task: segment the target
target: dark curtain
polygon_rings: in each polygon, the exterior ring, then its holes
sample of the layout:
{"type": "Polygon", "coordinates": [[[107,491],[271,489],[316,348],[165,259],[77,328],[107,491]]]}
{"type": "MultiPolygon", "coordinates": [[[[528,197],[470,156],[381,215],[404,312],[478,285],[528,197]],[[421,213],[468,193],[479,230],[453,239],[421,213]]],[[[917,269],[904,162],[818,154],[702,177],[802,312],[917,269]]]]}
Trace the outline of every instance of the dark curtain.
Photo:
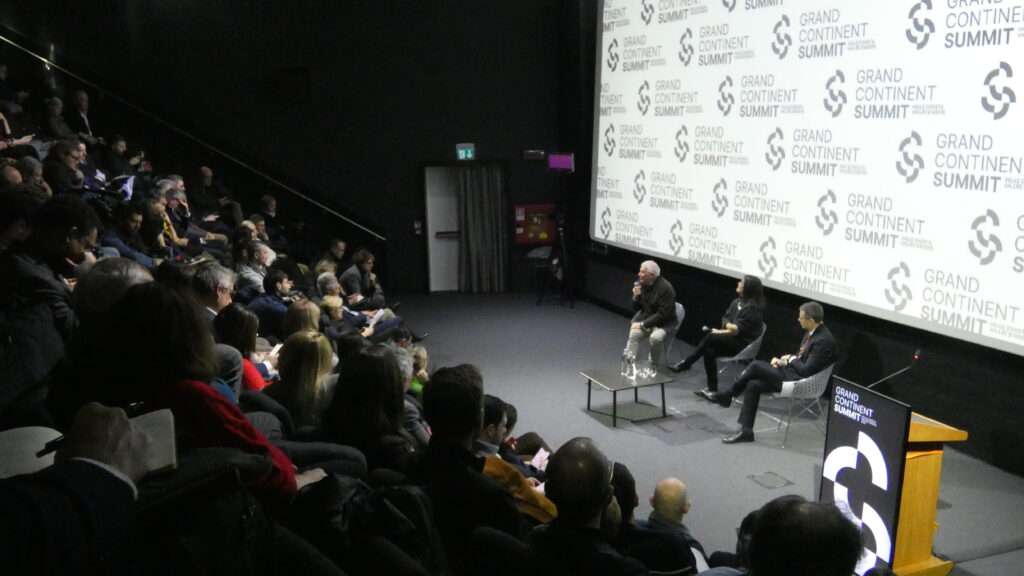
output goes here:
{"type": "Polygon", "coordinates": [[[497,165],[480,165],[463,168],[459,173],[459,224],[462,231],[459,265],[459,284],[461,292],[480,293],[490,293],[503,292],[506,288],[508,249],[508,238],[503,169],[497,165]]]}

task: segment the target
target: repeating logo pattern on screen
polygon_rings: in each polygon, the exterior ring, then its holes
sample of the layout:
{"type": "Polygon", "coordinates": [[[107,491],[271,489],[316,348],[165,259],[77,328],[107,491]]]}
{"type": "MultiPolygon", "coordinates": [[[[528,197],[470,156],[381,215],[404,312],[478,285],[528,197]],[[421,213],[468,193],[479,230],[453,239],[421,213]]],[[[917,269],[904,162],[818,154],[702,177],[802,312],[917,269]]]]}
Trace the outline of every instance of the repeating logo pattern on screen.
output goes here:
{"type": "Polygon", "coordinates": [[[1004,84],[1003,78],[1008,79],[1013,78],[1013,70],[1007,62],[1000,62],[999,66],[992,70],[985,76],[984,85],[987,89],[986,93],[981,99],[982,106],[985,111],[992,114],[994,120],[1000,120],[1005,117],[1016,100],[1015,93],[1010,87],[1004,84]]]}
{"type": "Polygon", "coordinates": [[[785,150],[782,145],[783,135],[781,128],[776,127],[774,131],[768,136],[767,140],[768,150],[765,154],[765,160],[774,172],[778,170],[785,158],[785,150]]]}
{"type": "Polygon", "coordinates": [[[733,12],[737,4],[737,0],[722,0],[722,5],[726,8],[729,13],[733,12]]]}
{"type": "Polygon", "coordinates": [[[998,228],[1000,224],[998,214],[989,208],[985,213],[975,218],[972,223],[971,229],[974,234],[968,243],[969,252],[976,257],[981,265],[988,265],[993,262],[997,254],[1002,251],[1002,244],[1000,238],[989,231],[989,228],[998,228]]]}
{"type": "Polygon", "coordinates": [[[653,0],[641,0],[641,17],[645,25],[649,25],[652,21],[655,10],[653,0]]]}
{"type": "Polygon", "coordinates": [[[678,256],[684,246],[684,225],[680,219],[676,219],[670,229],[669,247],[672,251],[674,255],[678,256]]]}
{"type": "Polygon", "coordinates": [[[913,4],[908,14],[908,18],[910,22],[909,26],[906,30],[906,37],[911,44],[915,45],[916,49],[921,50],[927,45],[931,35],[935,33],[935,26],[932,20],[928,16],[932,9],[932,0],[921,0],[913,4]]]}
{"type": "Polygon", "coordinates": [[[734,96],[732,92],[733,82],[731,76],[726,76],[724,80],[718,86],[719,97],[716,104],[719,110],[722,112],[723,116],[728,116],[735,102],[734,96]]]}
{"type": "Polygon", "coordinates": [[[910,272],[909,267],[905,262],[901,261],[898,265],[889,270],[887,277],[889,283],[888,287],[884,290],[884,295],[886,299],[893,307],[896,312],[901,312],[912,299],[912,293],[910,288],[904,281],[910,279],[910,272]]]}
{"type": "Polygon", "coordinates": [[[644,80],[638,90],[637,108],[644,117],[650,109],[651,99],[649,95],[650,85],[648,81],[644,80]]]}
{"type": "Polygon", "coordinates": [[[600,232],[605,239],[609,238],[610,234],[612,230],[611,215],[611,210],[607,206],[601,214],[600,232]]]}
{"type": "Polygon", "coordinates": [[[777,259],[775,255],[776,247],[776,241],[771,235],[759,246],[760,257],[758,261],[758,266],[765,278],[771,278],[778,265],[777,259]]]}
{"type": "Polygon", "coordinates": [[[859,431],[857,446],[840,446],[834,449],[826,456],[823,468],[823,477],[831,481],[833,490],[833,501],[846,517],[862,530],[866,527],[871,534],[875,546],[873,550],[865,548],[855,568],[856,574],[861,574],[876,566],[879,559],[888,564],[891,563],[892,542],[891,533],[881,516],[869,502],[871,496],[864,498],[860,515],[854,514],[850,503],[849,489],[837,480],[842,470],[857,470],[858,461],[867,461],[872,485],[883,493],[889,491],[889,471],[880,448],[867,434],[859,431]]]}
{"type": "Polygon", "coordinates": [[[726,195],[728,188],[726,181],[724,179],[720,179],[714,186],[713,191],[713,197],[711,206],[716,215],[720,218],[724,215],[729,205],[728,197],[726,195]]]}
{"type": "Polygon", "coordinates": [[[691,28],[686,28],[679,40],[679,50],[677,54],[679,59],[685,66],[689,66],[694,53],[694,49],[692,43],[692,38],[693,34],[691,28]]]}
{"type": "Polygon", "coordinates": [[[837,69],[833,75],[829,77],[825,85],[826,95],[823,101],[826,111],[830,112],[833,118],[838,117],[842,112],[844,106],[847,102],[847,96],[845,92],[842,88],[845,84],[845,76],[842,70],[837,69]]]}
{"type": "Polygon", "coordinates": [[[634,178],[634,184],[633,195],[638,204],[642,204],[647,194],[646,177],[645,171],[641,168],[634,178]]]}
{"type": "Polygon", "coordinates": [[[836,195],[833,190],[830,189],[817,200],[818,213],[815,217],[815,224],[822,232],[824,236],[829,236],[838,224],[838,216],[835,210],[833,209],[837,201],[836,195]]]}
{"type": "Polygon", "coordinates": [[[617,37],[609,43],[607,50],[607,58],[606,63],[610,71],[616,71],[620,60],[618,49],[619,45],[617,37]]]}
{"type": "Polygon", "coordinates": [[[610,123],[604,132],[604,141],[603,148],[608,157],[612,157],[616,146],[615,133],[615,125],[610,123]]]}
{"type": "Polygon", "coordinates": [[[896,167],[899,174],[904,177],[907,183],[911,183],[915,181],[919,175],[920,171],[924,169],[924,162],[922,156],[916,152],[922,145],[922,137],[915,131],[911,131],[910,135],[902,140],[898,150],[900,157],[896,163],[896,167]]]}
{"type": "Polygon", "coordinates": [[[787,15],[783,14],[780,19],[773,27],[773,31],[774,37],[771,44],[772,50],[780,60],[785,59],[792,44],[792,38],[789,33],[790,27],[790,20],[787,15]]]}
{"type": "Polygon", "coordinates": [[[688,131],[686,126],[682,125],[676,133],[675,136],[675,145],[673,150],[674,154],[679,162],[683,163],[686,159],[690,150],[690,146],[686,139],[688,136],[688,131]]]}

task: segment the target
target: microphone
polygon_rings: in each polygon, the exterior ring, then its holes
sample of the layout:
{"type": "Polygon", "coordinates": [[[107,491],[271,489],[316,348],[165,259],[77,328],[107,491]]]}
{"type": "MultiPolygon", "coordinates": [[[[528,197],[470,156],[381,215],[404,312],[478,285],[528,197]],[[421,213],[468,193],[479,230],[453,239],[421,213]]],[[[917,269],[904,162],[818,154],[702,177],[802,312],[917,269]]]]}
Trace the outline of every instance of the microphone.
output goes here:
{"type": "Polygon", "coordinates": [[[890,374],[867,386],[868,389],[872,389],[876,386],[894,378],[907,372],[910,371],[923,356],[921,348],[916,348],[911,357],[911,363],[897,371],[890,374]]]}

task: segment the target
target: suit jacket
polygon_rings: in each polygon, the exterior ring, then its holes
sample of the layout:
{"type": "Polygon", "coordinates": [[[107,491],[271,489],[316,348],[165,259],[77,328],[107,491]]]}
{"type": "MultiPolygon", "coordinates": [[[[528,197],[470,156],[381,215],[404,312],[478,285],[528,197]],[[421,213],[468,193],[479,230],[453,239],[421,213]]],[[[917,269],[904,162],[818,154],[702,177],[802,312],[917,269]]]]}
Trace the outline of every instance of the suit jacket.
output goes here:
{"type": "Polygon", "coordinates": [[[3,558],[5,574],[84,574],[121,573],[126,567],[112,560],[119,550],[125,550],[124,543],[131,540],[134,500],[132,488],[125,482],[97,465],[87,462],[71,460],[50,467],[37,473],[0,480],[0,554],[3,558]]]}
{"type": "Polygon", "coordinates": [[[346,295],[361,294],[365,299],[359,303],[351,307],[356,310],[384,308],[386,304],[383,292],[379,284],[375,283],[371,285],[369,275],[364,273],[357,265],[352,265],[339,276],[339,281],[346,295]]]}
{"type": "Polygon", "coordinates": [[[795,357],[790,360],[789,364],[782,369],[785,380],[794,380],[811,376],[837,361],[837,354],[835,341],[830,331],[826,325],[820,324],[801,347],[795,357]]]}

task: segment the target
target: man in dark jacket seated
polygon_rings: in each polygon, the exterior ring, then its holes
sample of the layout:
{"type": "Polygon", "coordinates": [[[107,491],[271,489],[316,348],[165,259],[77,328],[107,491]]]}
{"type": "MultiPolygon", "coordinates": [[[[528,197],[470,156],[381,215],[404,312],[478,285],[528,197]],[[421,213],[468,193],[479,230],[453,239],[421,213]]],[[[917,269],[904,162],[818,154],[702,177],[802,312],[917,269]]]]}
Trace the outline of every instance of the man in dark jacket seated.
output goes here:
{"type": "Polygon", "coordinates": [[[255,298],[249,305],[249,309],[259,317],[259,331],[261,335],[273,337],[278,340],[282,340],[282,324],[289,305],[291,304],[292,282],[286,273],[279,269],[271,269],[263,279],[264,293],[255,298]]]}
{"type": "Polygon", "coordinates": [[[379,309],[387,307],[383,291],[373,270],[375,259],[372,253],[365,249],[360,249],[352,257],[353,265],[340,275],[339,280],[348,301],[348,307],[354,310],[379,309]]]}
{"type": "Polygon", "coordinates": [[[589,438],[574,438],[563,445],[550,458],[546,471],[548,479],[545,485],[545,493],[557,506],[558,518],[551,524],[535,528],[529,538],[534,570],[542,575],[585,574],[596,576],[646,574],[645,566],[636,559],[620,554],[604,537],[600,530],[603,517],[608,506],[618,507],[611,487],[613,466],[589,438]]]}
{"type": "Polygon", "coordinates": [[[661,276],[660,266],[652,260],[642,262],[632,291],[633,305],[635,313],[632,319],[626,348],[636,357],[640,342],[645,339],[649,341],[650,361],[653,366],[664,366],[666,340],[675,335],[668,333],[677,322],[675,306],[675,292],[673,286],[661,276]]]}
{"type": "Polygon", "coordinates": [[[632,530],[627,530],[623,532],[624,549],[628,554],[641,560],[649,569],[678,574],[696,574],[699,566],[703,566],[704,562],[699,562],[697,556],[703,561],[703,547],[691,534],[682,521],[690,506],[685,484],[676,478],[667,478],[658,482],[653,496],[650,501],[653,510],[646,521],[641,520],[636,522],[632,530]]]}
{"type": "Polygon", "coordinates": [[[740,418],[741,430],[722,439],[724,443],[752,442],[754,438],[753,427],[761,394],[780,392],[783,381],[793,381],[811,376],[835,363],[837,358],[834,338],[824,322],[824,313],[821,304],[813,301],[800,305],[798,321],[805,335],[797,353],[772,358],[770,362],[755,361],[741,373],[728,392],[719,392],[710,396],[710,400],[724,407],[728,407],[733,397],[745,396],[740,418]]]}
{"type": "Polygon", "coordinates": [[[129,258],[151,270],[160,264],[161,260],[151,257],[148,253],[140,232],[144,218],[145,207],[140,203],[123,203],[115,209],[116,226],[107,230],[101,240],[101,245],[116,249],[122,257],[129,258]]]}

